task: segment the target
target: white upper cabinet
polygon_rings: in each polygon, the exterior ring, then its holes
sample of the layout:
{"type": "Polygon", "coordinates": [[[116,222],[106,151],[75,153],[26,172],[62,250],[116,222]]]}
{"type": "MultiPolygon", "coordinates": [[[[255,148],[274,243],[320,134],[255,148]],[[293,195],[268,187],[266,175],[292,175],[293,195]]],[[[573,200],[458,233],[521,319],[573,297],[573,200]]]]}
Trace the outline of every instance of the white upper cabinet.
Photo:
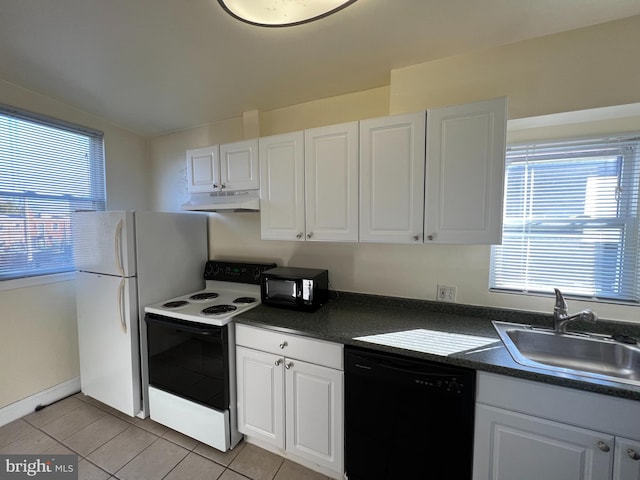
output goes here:
{"type": "Polygon", "coordinates": [[[229,144],[217,145],[187,150],[187,180],[189,193],[199,193],[229,190],[250,190],[259,188],[258,140],[254,139],[229,144]]]}
{"type": "Polygon", "coordinates": [[[258,144],[258,138],[249,140],[220,145],[220,188],[230,190],[251,190],[260,188],[259,179],[258,144]]]}
{"type": "Polygon", "coordinates": [[[194,193],[211,192],[219,189],[220,181],[219,158],[219,145],[215,145],[195,149],[187,150],[186,154],[187,164],[187,175],[188,193],[194,193]]]}
{"type": "Polygon", "coordinates": [[[505,139],[506,133],[507,99],[503,97],[475,103],[432,109],[427,112],[426,188],[425,197],[424,243],[475,244],[497,244],[501,242],[502,225],[503,184],[505,164],[505,139]]]}
{"type": "Polygon", "coordinates": [[[294,240],[304,240],[305,230],[304,181],[304,136],[303,131],[259,138],[260,181],[261,239],[294,240]]]}
{"type": "Polygon", "coordinates": [[[354,242],[358,240],[358,122],[347,123],[305,130],[305,161],[306,239],[310,241],[335,241],[354,242]]]}
{"type": "Polygon", "coordinates": [[[419,112],[360,121],[360,213],[359,238],[361,242],[414,243],[422,241],[423,229],[425,145],[425,112],[419,112]]]}

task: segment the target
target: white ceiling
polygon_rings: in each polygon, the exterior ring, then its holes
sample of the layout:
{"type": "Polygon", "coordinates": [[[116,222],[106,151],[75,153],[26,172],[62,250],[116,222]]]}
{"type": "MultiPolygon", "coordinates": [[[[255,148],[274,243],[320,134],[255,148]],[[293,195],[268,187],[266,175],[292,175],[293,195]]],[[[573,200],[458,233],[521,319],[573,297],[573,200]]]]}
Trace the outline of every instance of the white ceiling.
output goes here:
{"type": "Polygon", "coordinates": [[[391,69],[640,14],[640,0],[360,0],[334,15],[311,24],[285,28],[262,28],[245,24],[228,16],[214,0],[0,0],[0,78],[52,97],[108,119],[141,134],[155,135],[241,115],[245,111],[256,109],[263,111],[316,99],[388,85],[391,69]]]}

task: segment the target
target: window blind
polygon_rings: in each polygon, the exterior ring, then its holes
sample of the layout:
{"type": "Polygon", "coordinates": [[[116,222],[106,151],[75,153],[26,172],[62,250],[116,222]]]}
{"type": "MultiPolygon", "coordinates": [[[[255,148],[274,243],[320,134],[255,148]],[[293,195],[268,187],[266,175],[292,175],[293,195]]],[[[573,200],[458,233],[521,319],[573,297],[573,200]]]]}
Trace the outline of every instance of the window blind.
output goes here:
{"type": "Polygon", "coordinates": [[[552,293],[554,286],[571,295],[606,301],[639,302],[639,233],[638,210],[640,175],[639,137],[621,137],[515,146],[510,146],[507,151],[502,245],[492,247],[490,289],[529,293],[552,293]]]}
{"type": "Polygon", "coordinates": [[[73,270],[72,245],[70,213],[82,209],[104,210],[106,203],[105,189],[103,136],[101,132],[54,119],[0,105],[0,280],[63,272],[73,270]]]}

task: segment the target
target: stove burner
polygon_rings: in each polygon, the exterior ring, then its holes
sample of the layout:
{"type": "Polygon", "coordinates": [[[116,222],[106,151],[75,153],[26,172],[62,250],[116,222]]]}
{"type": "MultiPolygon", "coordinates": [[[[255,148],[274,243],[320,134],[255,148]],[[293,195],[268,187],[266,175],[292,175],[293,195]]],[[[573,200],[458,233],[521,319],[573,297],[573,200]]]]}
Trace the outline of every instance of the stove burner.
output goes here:
{"type": "Polygon", "coordinates": [[[190,296],[189,299],[194,300],[208,300],[217,298],[219,295],[218,293],[210,292],[205,292],[201,293],[198,293],[190,296]]]}
{"type": "Polygon", "coordinates": [[[189,302],[184,300],[179,300],[175,301],[171,301],[163,304],[162,307],[165,308],[171,309],[175,309],[189,305],[189,302]]]}
{"type": "Polygon", "coordinates": [[[201,313],[205,315],[215,315],[233,312],[238,308],[232,305],[226,305],[216,305],[208,307],[202,310],[201,313]]]}
{"type": "Polygon", "coordinates": [[[256,302],[256,298],[252,297],[240,297],[233,300],[233,303],[246,304],[248,304],[256,302]]]}

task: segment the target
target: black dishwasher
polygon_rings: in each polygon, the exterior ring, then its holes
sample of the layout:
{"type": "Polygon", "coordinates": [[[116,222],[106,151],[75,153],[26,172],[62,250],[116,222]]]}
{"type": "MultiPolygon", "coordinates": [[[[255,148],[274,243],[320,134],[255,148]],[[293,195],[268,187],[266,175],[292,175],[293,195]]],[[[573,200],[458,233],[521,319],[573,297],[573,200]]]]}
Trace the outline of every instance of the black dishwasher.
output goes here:
{"type": "Polygon", "coordinates": [[[471,479],[472,473],[475,390],[475,370],[416,359],[345,345],[345,469],[349,480],[418,479],[471,479]]]}

